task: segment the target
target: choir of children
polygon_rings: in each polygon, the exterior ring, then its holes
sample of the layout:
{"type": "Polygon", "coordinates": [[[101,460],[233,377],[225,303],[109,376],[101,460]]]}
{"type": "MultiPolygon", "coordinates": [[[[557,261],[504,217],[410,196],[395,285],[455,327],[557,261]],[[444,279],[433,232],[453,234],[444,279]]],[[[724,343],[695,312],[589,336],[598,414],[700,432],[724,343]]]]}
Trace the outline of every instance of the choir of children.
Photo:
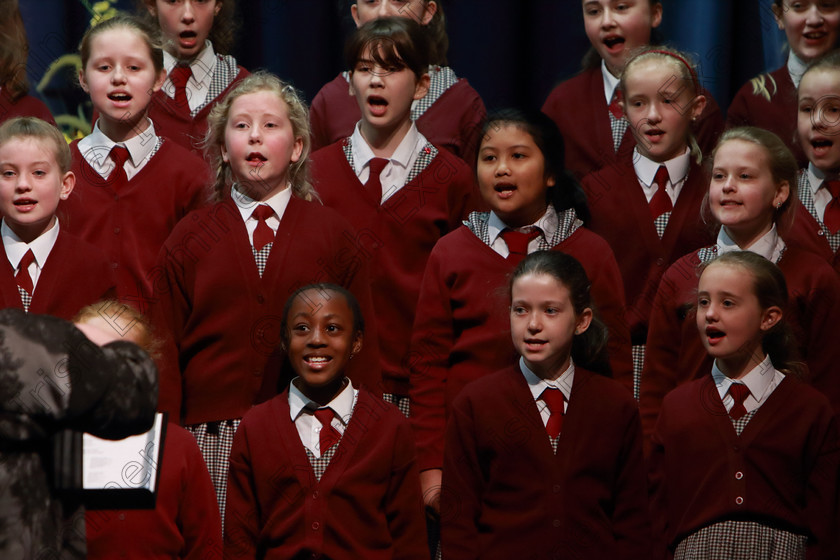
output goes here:
{"type": "Polygon", "coordinates": [[[0,0],[11,21],[0,33],[0,167],[0,228],[7,264],[0,280],[1,305],[65,317],[100,325],[101,299],[116,296],[139,327],[123,337],[148,347],[150,327],[138,312],[149,312],[161,345],[159,409],[171,414],[156,510],[87,513],[90,557],[205,558],[442,558],[827,559],[840,555],[840,433],[840,344],[840,70],[838,1],[767,0],[791,47],[786,67],[753,79],[738,92],[728,113],[729,131],[688,55],[660,44],[661,0],[582,0],[584,27],[592,46],[582,73],[554,89],[539,112],[511,108],[486,117],[479,95],[446,65],[447,39],[442,4],[434,0],[359,0],[348,5],[357,28],[345,49],[345,71],[315,96],[311,115],[294,87],[267,72],[248,73],[230,56],[233,0],[137,0],[143,20],[121,14],[89,29],[81,43],[79,81],[98,115],[91,134],[68,147],[48,113],[25,96],[25,38],[16,0],[0,0]]]}

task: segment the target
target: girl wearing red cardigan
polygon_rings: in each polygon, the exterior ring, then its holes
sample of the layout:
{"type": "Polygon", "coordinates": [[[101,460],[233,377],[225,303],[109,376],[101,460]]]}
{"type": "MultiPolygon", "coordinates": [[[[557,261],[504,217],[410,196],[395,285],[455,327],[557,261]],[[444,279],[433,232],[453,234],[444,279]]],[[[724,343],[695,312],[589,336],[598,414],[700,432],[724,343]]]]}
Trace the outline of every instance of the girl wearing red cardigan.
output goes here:
{"type": "Polygon", "coordinates": [[[360,27],[347,46],[347,62],[351,69],[352,90],[363,115],[351,135],[313,154],[313,182],[324,204],[342,214],[359,232],[371,264],[372,292],[380,341],[384,390],[390,400],[408,415],[409,376],[405,363],[409,348],[412,324],[425,265],[434,245],[442,236],[458,227],[477,202],[472,171],[463,161],[434,145],[419,132],[410,114],[413,101],[424,97],[429,87],[427,34],[410,18],[389,17],[374,20],[360,27]]]}
{"type": "MultiPolygon", "coordinates": [[[[360,27],[377,18],[393,16],[411,18],[424,26],[431,46],[431,64],[427,67],[430,78],[429,93],[412,105],[411,116],[421,133],[434,145],[446,149],[472,166],[474,161],[482,122],[486,115],[485,107],[479,95],[464,78],[459,78],[447,64],[446,53],[449,44],[442,5],[434,0],[395,1],[391,0],[350,0],[350,11],[356,26],[360,27]]],[[[351,66],[347,70],[325,85],[312,101],[311,119],[313,135],[313,149],[317,150],[349,136],[361,116],[356,100],[348,93],[351,66]]]]}
{"type": "Polygon", "coordinates": [[[162,52],[153,39],[153,31],[136,18],[121,15],[102,22],[88,30],[80,44],[82,67],[79,72],[80,85],[89,94],[98,116],[91,134],[71,144],[73,167],[77,182],[74,194],[59,207],[63,227],[104,251],[117,280],[117,296],[145,313],[152,297],[148,275],[164,242],[178,221],[191,210],[204,204],[207,197],[206,187],[209,179],[204,162],[171,140],[162,137],[147,115],[153,94],[159,89],[165,77],[162,52]]]}
{"type": "Polygon", "coordinates": [[[651,306],[662,275],[671,264],[685,254],[713,242],[713,236],[700,217],[700,208],[707,189],[705,174],[700,166],[702,154],[693,134],[694,123],[706,104],[694,67],[682,53],[664,48],[652,48],[640,52],[627,62],[619,84],[625,116],[637,141],[633,151],[622,155],[615,163],[585,177],[582,181],[592,215],[589,227],[610,243],[621,270],[628,310],[626,317],[630,328],[634,354],[634,392],[638,395],[638,379],[641,372],[651,306]]]}
{"type": "Polygon", "coordinates": [[[236,0],[173,1],[169,0],[137,0],[142,6],[141,10],[149,22],[159,29],[165,43],[164,60],[166,78],[159,90],[155,92],[150,110],[150,117],[163,135],[198,155],[202,155],[201,143],[208,129],[208,117],[213,106],[226,96],[229,91],[248,74],[228,52],[232,45],[237,19],[234,15],[236,0]]]}
{"type": "MultiPolygon", "coordinates": [[[[356,231],[334,211],[321,205],[308,179],[309,130],[307,109],[295,89],[269,73],[254,73],[238,84],[210,113],[207,151],[216,167],[215,204],[196,211],[179,223],[164,245],[152,275],[158,300],[156,320],[165,325],[172,338],[161,373],[160,409],[172,413],[196,435],[218,493],[220,508],[223,513],[229,449],[241,417],[255,404],[282,392],[291,377],[284,366],[285,354],[279,346],[279,316],[288,295],[301,286],[320,280],[341,284],[358,295],[366,315],[373,316],[366,265],[356,245],[356,231]]],[[[368,332],[368,343],[347,370],[353,382],[381,393],[378,350],[374,327],[368,332]]]]}
{"type": "Polygon", "coordinates": [[[684,256],[670,267],[663,277],[652,310],[645,364],[641,381],[640,408],[645,435],[652,433],[664,395],[682,383],[704,377],[712,365],[693,327],[692,305],[697,285],[697,266],[719,254],[735,250],[752,251],[777,264],[784,274],[789,291],[788,321],[794,330],[801,354],[808,366],[808,381],[827,396],[836,409],[840,411],[840,381],[837,366],[840,361],[840,346],[836,342],[840,336],[840,282],[835,271],[818,256],[786,244],[779,231],[784,235],[797,202],[796,162],[790,151],[776,135],[762,129],[744,127],[727,130],[713,156],[714,161],[708,196],[709,208],[716,221],[721,224],[716,245],[704,248],[684,256]]]}
{"type": "Polygon", "coordinates": [[[653,437],[650,464],[656,535],[675,559],[765,560],[837,559],[838,483],[840,479],[840,441],[834,412],[824,395],[797,380],[800,364],[795,361],[796,343],[782,321],[788,293],[783,272],[770,261],[753,252],[729,252],[706,265],[701,274],[696,299],[696,325],[704,348],[715,361],[710,373],[674,390],[665,398],[653,437]]]}
{"type": "Polygon", "coordinates": [[[306,285],[290,296],[282,312],[281,338],[296,376],[285,392],[251,409],[242,420],[230,456],[229,498],[225,526],[225,559],[272,559],[311,558],[384,560],[393,559],[425,560],[429,557],[414,448],[408,422],[398,410],[365,389],[357,387],[346,375],[346,368],[363,346],[364,321],[359,303],[350,292],[334,284],[306,285]]]}
{"type": "Polygon", "coordinates": [[[840,122],[832,116],[837,107],[837,97],[840,93],[840,52],[834,51],[811,64],[802,76],[798,90],[797,124],[799,143],[806,157],[804,168],[799,172],[799,193],[801,204],[786,240],[792,245],[816,254],[825,259],[836,271],[840,273],[840,201],[836,198],[840,193],[837,189],[840,172],[840,143],[837,136],[840,132],[840,122]]]}
{"type": "Polygon", "coordinates": [[[561,251],[576,257],[593,280],[592,295],[610,331],[609,354],[612,375],[632,391],[632,367],[627,327],[623,320],[624,300],[620,273],[611,249],[601,237],[582,227],[588,213],[583,192],[562,166],[563,141],[556,127],[543,113],[506,110],[490,118],[485,126],[477,168],[480,193],[491,212],[472,212],[464,225],[443,237],[431,252],[421,286],[409,355],[411,420],[417,439],[421,479],[427,504],[436,510],[443,462],[445,421],[454,398],[466,384],[498,369],[499,363],[510,363],[516,354],[510,342],[505,290],[508,275],[526,254],[539,250],[561,251]]]}
{"type": "Polygon", "coordinates": [[[623,559],[648,560],[650,535],[641,431],[636,404],[627,389],[600,374],[608,363],[605,353],[608,330],[593,315],[589,280],[578,260],[561,252],[541,251],[529,255],[512,273],[510,284],[510,327],[513,343],[520,357],[517,364],[469,384],[454,401],[448,424],[441,505],[443,557],[449,559],[509,559],[525,553],[532,558],[575,556],[601,560],[623,559]]]}

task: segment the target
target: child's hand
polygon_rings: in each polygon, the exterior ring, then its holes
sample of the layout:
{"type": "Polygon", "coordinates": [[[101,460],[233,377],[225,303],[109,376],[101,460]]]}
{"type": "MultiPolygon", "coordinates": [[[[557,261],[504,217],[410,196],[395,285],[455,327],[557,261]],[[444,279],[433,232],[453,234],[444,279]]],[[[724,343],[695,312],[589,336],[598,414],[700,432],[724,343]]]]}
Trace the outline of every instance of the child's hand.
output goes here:
{"type": "Polygon", "coordinates": [[[442,469],[431,469],[420,472],[420,483],[424,502],[427,508],[432,510],[436,515],[440,515],[440,500],[442,480],[442,469]]]}

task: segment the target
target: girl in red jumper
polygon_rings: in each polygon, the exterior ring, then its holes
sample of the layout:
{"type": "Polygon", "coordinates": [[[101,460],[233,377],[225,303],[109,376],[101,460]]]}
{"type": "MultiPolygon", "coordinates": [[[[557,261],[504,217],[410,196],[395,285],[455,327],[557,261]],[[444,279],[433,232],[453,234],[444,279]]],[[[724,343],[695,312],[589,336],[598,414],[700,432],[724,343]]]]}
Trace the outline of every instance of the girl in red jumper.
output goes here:
{"type": "MultiPolygon", "coordinates": [[[[617,89],[620,76],[625,64],[634,50],[650,43],[659,43],[652,36],[662,20],[663,6],[661,0],[634,0],[627,2],[612,0],[582,0],[584,27],[592,47],[584,59],[581,73],[557,86],[545,101],[542,110],[554,120],[567,142],[566,165],[578,178],[612,163],[617,155],[633,149],[633,136],[627,132],[628,122],[622,116],[617,89]]],[[[700,146],[705,152],[711,151],[723,126],[723,118],[720,110],[708,91],[702,89],[707,102],[698,120],[698,138],[700,146]]]]}
{"type": "Polygon", "coordinates": [[[784,66],[772,72],[759,75],[742,86],[733,99],[727,111],[727,126],[755,126],[774,132],[790,147],[801,166],[806,166],[808,161],[803,150],[806,146],[796,137],[797,119],[797,89],[807,66],[827,53],[837,45],[840,28],[840,3],[835,1],[809,0],[773,0],[771,9],[780,30],[784,30],[789,48],[788,60],[784,66]]]}
{"type": "Polygon", "coordinates": [[[840,202],[837,198],[840,194],[840,139],[840,122],[835,116],[840,108],[840,52],[834,51],[810,65],[802,76],[798,90],[799,101],[797,123],[799,143],[806,157],[806,165],[799,173],[799,189],[801,204],[791,230],[785,239],[792,245],[810,251],[822,257],[840,273],[840,202]]]}
{"type": "MultiPolygon", "coordinates": [[[[427,31],[431,52],[429,70],[430,80],[429,91],[424,97],[412,104],[411,115],[421,133],[435,146],[445,148],[471,165],[474,161],[482,122],[487,114],[479,94],[462,78],[458,78],[447,64],[446,53],[449,43],[442,6],[434,0],[353,0],[350,4],[350,11],[357,28],[377,18],[394,16],[412,18],[424,26],[427,31]]],[[[353,97],[348,95],[350,75],[356,60],[345,71],[323,87],[313,100],[311,118],[313,134],[313,149],[317,150],[349,136],[360,117],[360,111],[353,97]]]]}
{"type": "Polygon", "coordinates": [[[704,348],[715,361],[710,374],[679,387],[665,398],[653,438],[650,465],[657,534],[677,559],[763,560],[834,559],[838,557],[836,536],[840,458],[840,438],[834,413],[825,396],[796,379],[801,367],[794,359],[797,343],[782,321],[788,301],[784,275],[772,262],[752,252],[729,252],[706,265],[701,274],[696,299],[696,323],[704,348]]]}
{"type": "Polygon", "coordinates": [[[682,53],[663,48],[640,51],[626,63],[619,85],[625,116],[636,139],[636,145],[632,152],[621,154],[615,163],[585,177],[582,182],[592,215],[589,227],[604,238],[612,248],[621,270],[628,309],[627,318],[634,347],[634,392],[638,395],[638,380],[642,367],[651,305],[662,274],[678,258],[713,241],[712,235],[700,218],[700,209],[706,190],[706,177],[700,166],[702,155],[693,134],[694,123],[706,105],[694,67],[682,53]]]}
{"type": "Polygon", "coordinates": [[[418,131],[410,115],[411,101],[424,98],[429,85],[426,37],[420,25],[408,18],[375,19],[358,30],[347,46],[347,64],[351,68],[351,87],[363,115],[351,136],[315,153],[313,157],[314,184],[324,203],[342,213],[363,236],[365,250],[370,255],[373,297],[380,342],[385,393],[408,415],[408,372],[405,363],[422,275],[430,252],[439,238],[457,227],[475,205],[474,181],[468,165],[445,150],[439,150],[418,131]]]}
{"type": "Polygon", "coordinates": [[[280,559],[319,557],[335,559],[428,559],[422,502],[410,426],[397,409],[363,388],[359,389],[346,375],[346,367],[362,348],[364,323],[361,309],[354,295],[334,284],[316,284],[303,287],[290,296],[282,312],[281,337],[296,376],[285,392],[249,411],[242,420],[230,457],[229,499],[226,517],[225,558],[265,558],[280,559]]]}
{"type": "MultiPolygon", "coordinates": [[[[172,421],[166,426],[161,462],[156,465],[158,472],[157,498],[154,509],[108,510],[86,510],[85,517],[88,560],[119,558],[143,560],[159,559],[208,560],[222,558],[222,542],[221,521],[214,489],[201,453],[192,434],[172,421]]],[[[73,320],[77,323],[92,325],[105,332],[115,333],[123,340],[135,343],[157,360],[159,353],[160,342],[146,318],[131,307],[112,300],[105,300],[83,308],[73,320]]]]}
{"type": "Polygon", "coordinates": [[[161,88],[155,92],[149,114],[161,133],[186,148],[201,156],[201,142],[207,131],[207,118],[212,107],[227,94],[234,85],[248,75],[247,71],[238,65],[234,57],[226,54],[232,46],[237,19],[234,15],[236,0],[139,0],[141,10],[155,27],[159,27],[164,41],[164,64],[166,76],[161,88]]]}
{"type": "Polygon", "coordinates": [[[533,558],[547,558],[572,551],[591,559],[648,559],[650,536],[641,433],[637,407],[631,395],[615,381],[605,378],[607,329],[593,314],[589,279],[577,259],[560,252],[542,251],[530,254],[512,273],[510,284],[510,329],[519,363],[469,384],[454,402],[448,424],[442,499],[442,531],[443,557],[452,560],[472,558],[513,558],[525,552],[533,558]]]}
{"type": "Polygon", "coordinates": [[[17,0],[0,0],[0,11],[3,15],[4,23],[0,31],[0,123],[11,118],[19,116],[33,116],[55,125],[53,117],[44,103],[35,97],[28,95],[29,85],[26,74],[28,49],[28,43],[24,25],[17,0]]]}
{"type": "MultiPolygon", "coordinates": [[[[302,285],[322,280],[341,284],[357,294],[367,315],[373,316],[366,265],[358,250],[356,232],[334,211],[321,205],[308,179],[309,132],[307,110],[294,88],[268,73],[255,73],[238,84],[211,112],[206,150],[216,167],[215,204],[197,211],[178,224],[161,251],[154,275],[159,304],[157,319],[166,325],[172,341],[161,374],[160,408],[179,418],[196,435],[218,493],[220,507],[223,512],[229,450],[240,419],[253,405],[282,391],[291,377],[284,367],[285,354],[280,346],[279,314],[287,297],[302,285]]],[[[347,370],[356,385],[364,385],[381,395],[378,352],[374,328],[369,330],[366,347],[347,370]]]]}
{"type": "Polygon", "coordinates": [[[632,368],[628,331],[623,319],[624,301],[620,273],[611,249],[601,237],[582,227],[588,213],[583,192],[562,166],[563,141],[555,125],[543,113],[508,110],[491,117],[485,125],[476,172],[482,197],[492,212],[472,212],[464,225],[443,237],[431,252],[422,283],[412,335],[410,360],[411,390],[410,394],[411,420],[417,439],[424,498],[431,508],[436,509],[443,461],[445,419],[453,399],[467,383],[498,369],[498,364],[512,362],[515,352],[510,342],[504,290],[508,273],[529,253],[539,250],[563,251],[579,259],[593,282],[592,294],[610,331],[609,354],[613,375],[632,391],[632,368]]]}
{"type": "Polygon", "coordinates": [[[162,245],[176,223],[190,210],[202,205],[206,199],[207,167],[201,160],[173,142],[158,135],[155,127],[147,115],[152,93],[158,90],[164,78],[162,52],[152,39],[154,33],[135,17],[117,16],[89,29],[80,43],[82,66],[79,72],[80,85],[89,95],[99,116],[90,135],[72,144],[73,168],[77,181],[74,195],[60,207],[63,223],[70,232],[102,248],[117,276],[117,296],[145,312],[151,297],[151,285],[147,277],[162,245]]]}
{"type": "Polygon", "coordinates": [[[840,410],[840,385],[837,366],[840,361],[840,346],[836,342],[840,336],[840,278],[826,262],[813,254],[787,245],[782,237],[789,226],[797,201],[796,162],[790,151],[777,136],[762,129],[745,127],[726,130],[713,156],[713,166],[708,195],[708,206],[715,220],[721,225],[716,244],[686,255],[672,265],[662,278],[652,309],[645,365],[641,381],[640,407],[645,434],[651,434],[664,396],[678,385],[705,376],[711,364],[694,330],[690,303],[694,300],[697,283],[696,267],[722,253],[744,250],[752,251],[777,264],[786,276],[790,302],[787,317],[796,334],[800,350],[809,368],[808,380],[840,410]]]}

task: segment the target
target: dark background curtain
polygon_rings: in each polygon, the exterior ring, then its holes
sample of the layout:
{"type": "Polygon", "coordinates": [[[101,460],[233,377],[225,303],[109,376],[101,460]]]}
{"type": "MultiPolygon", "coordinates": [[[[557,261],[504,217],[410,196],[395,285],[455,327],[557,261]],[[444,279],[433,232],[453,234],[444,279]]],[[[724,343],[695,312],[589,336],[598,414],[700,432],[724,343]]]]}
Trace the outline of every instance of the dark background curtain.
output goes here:
{"type": "MultiPolygon", "coordinates": [[[[449,61],[459,76],[467,78],[481,95],[489,108],[511,105],[540,106],[554,84],[580,70],[580,60],[590,46],[584,33],[580,0],[443,0],[450,40],[449,61]]],[[[784,36],[777,28],[770,10],[771,0],[664,0],[662,33],[666,43],[692,54],[700,64],[700,78],[724,109],[740,85],[761,71],[774,69],[785,63],[784,36]]],[[[265,68],[294,83],[311,100],[322,85],[342,70],[342,43],[353,29],[348,0],[239,0],[237,10],[241,25],[233,55],[248,69],[265,68]]],[[[49,66],[65,54],[76,52],[77,44],[94,14],[113,8],[134,10],[134,0],[95,2],[88,0],[20,0],[30,44],[29,75],[34,90],[49,66]]],[[[55,115],[77,115],[81,105],[83,114],[89,115],[89,105],[75,82],[75,68],[70,60],[35,92],[46,101],[55,115]]]]}

